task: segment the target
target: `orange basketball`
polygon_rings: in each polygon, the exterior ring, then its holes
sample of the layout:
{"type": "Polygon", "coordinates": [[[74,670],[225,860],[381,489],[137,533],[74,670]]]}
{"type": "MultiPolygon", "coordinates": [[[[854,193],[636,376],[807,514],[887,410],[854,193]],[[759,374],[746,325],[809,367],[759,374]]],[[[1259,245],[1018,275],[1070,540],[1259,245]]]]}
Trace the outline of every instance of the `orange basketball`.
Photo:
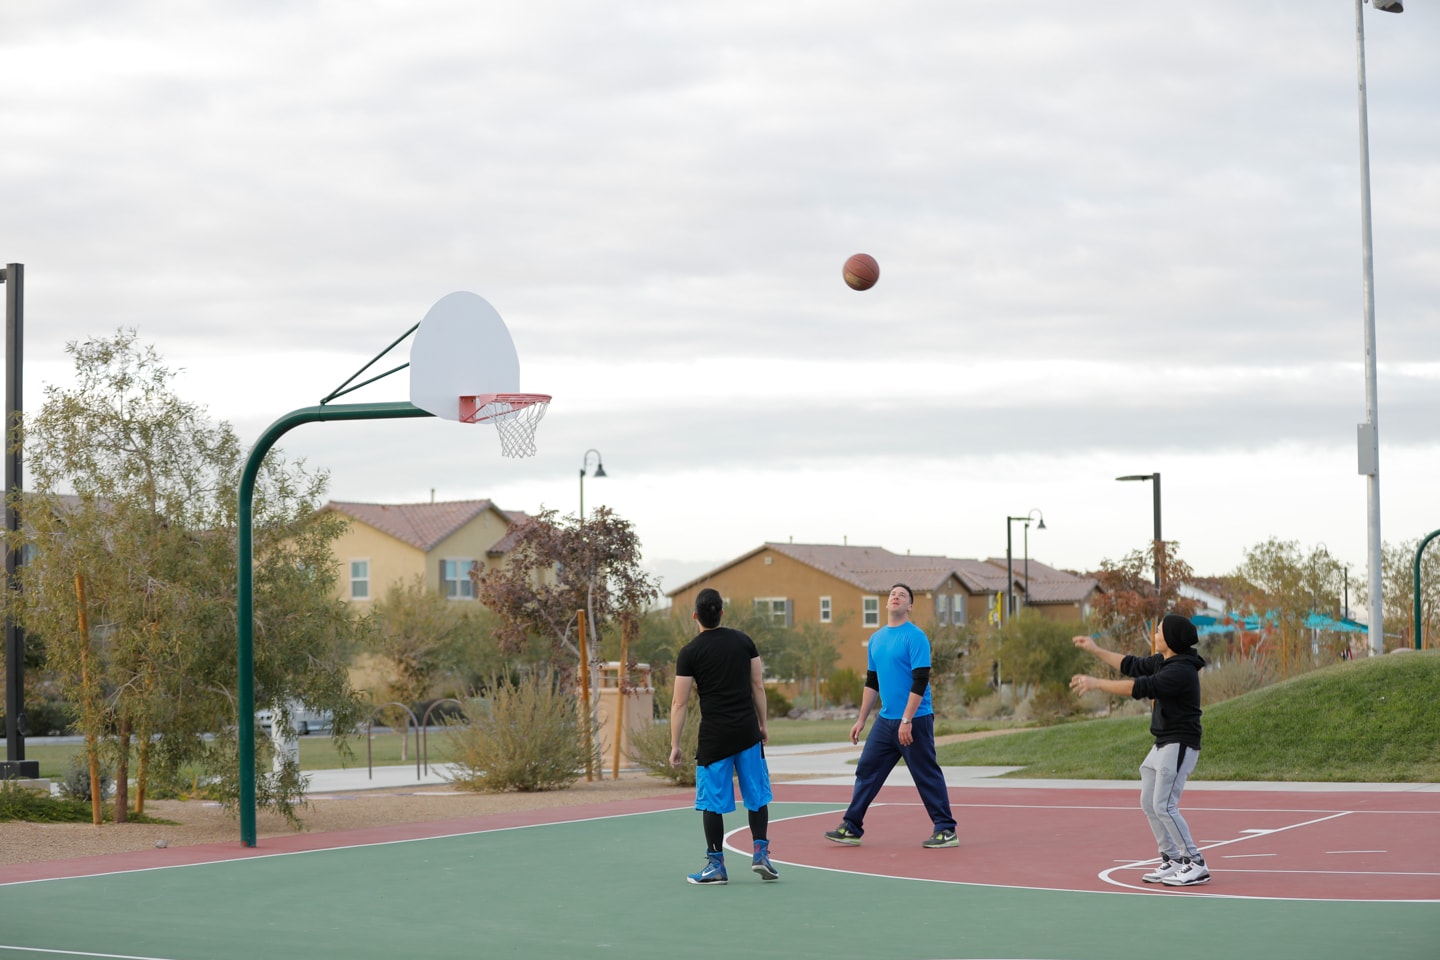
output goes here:
{"type": "Polygon", "coordinates": [[[857,253],[846,260],[843,267],[843,277],[847,285],[853,289],[859,291],[869,290],[878,280],[880,272],[877,261],[870,255],[862,253],[857,253]]]}

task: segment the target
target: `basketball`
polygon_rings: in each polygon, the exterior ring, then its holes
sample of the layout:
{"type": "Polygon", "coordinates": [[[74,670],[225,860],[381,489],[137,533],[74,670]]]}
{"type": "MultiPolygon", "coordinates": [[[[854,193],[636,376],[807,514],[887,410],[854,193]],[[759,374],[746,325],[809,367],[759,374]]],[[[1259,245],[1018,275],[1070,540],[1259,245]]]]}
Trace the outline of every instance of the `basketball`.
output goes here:
{"type": "Polygon", "coordinates": [[[853,289],[859,291],[869,290],[878,280],[880,272],[877,261],[868,254],[858,253],[846,259],[843,268],[843,277],[847,285],[853,289]]]}

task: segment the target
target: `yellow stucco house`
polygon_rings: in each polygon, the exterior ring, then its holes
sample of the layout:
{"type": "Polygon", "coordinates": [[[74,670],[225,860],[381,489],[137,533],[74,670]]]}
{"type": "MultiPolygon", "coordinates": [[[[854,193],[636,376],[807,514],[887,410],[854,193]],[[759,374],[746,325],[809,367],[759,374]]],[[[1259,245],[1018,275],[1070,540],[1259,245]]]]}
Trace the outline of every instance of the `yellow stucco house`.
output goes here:
{"type": "Polygon", "coordinates": [[[391,587],[422,576],[427,587],[453,600],[474,601],[470,569],[488,570],[502,563],[515,525],[528,517],[523,512],[503,510],[488,499],[410,504],[382,504],[330,501],[322,509],[338,512],[350,520],[347,531],[333,543],[333,554],[339,568],[338,597],[365,610],[391,587]]]}

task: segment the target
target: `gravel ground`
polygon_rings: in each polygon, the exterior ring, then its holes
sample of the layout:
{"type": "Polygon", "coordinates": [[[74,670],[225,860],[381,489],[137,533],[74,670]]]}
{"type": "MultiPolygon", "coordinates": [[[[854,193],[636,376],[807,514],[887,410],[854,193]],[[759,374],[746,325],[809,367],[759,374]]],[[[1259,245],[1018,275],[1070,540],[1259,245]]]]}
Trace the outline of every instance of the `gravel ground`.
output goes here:
{"type": "MultiPolygon", "coordinates": [[[[565,790],[537,793],[478,794],[459,792],[450,786],[322,794],[312,796],[300,813],[303,831],[324,832],[616,801],[674,794],[680,802],[694,796],[692,790],[638,773],[622,775],[620,780],[582,781],[565,790]]],[[[146,802],[146,815],[171,821],[175,824],[49,824],[0,822],[0,865],[62,859],[152,848],[161,840],[169,847],[239,841],[238,819],[211,802],[166,800],[146,802]]],[[[261,812],[257,819],[257,833],[261,839],[295,832],[280,816],[261,812]]]]}

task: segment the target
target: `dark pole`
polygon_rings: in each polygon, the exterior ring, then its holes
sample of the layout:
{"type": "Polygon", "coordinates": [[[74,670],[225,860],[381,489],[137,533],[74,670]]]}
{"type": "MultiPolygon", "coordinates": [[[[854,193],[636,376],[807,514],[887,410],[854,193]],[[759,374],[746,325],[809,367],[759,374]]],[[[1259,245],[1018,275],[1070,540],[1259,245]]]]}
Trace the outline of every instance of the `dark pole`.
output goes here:
{"type": "Polygon", "coordinates": [[[1004,608],[1002,618],[1002,627],[1007,623],[1010,615],[1013,596],[1013,566],[1012,549],[1011,518],[1007,516],[1007,584],[1004,608]]]}
{"type": "MultiPolygon", "coordinates": [[[[24,268],[22,264],[10,263],[0,274],[0,280],[5,283],[6,319],[5,331],[6,369],[5,433],[6,530],[12,535],[20,529],[19,503],[22,487],[22,463],[18,429],[23,410],[23,314],[24,268]]],[[[15,776],[33,778],[38,776],[38,761],[25,761],[24,739],[26,728],[24,708],[24,632],[8,615],[5,626],[6,690],[6,763],[0,766],[0,779],[15,776]]],[[[5,568],[7,585],[12,591],[16,588],[22,555],[7,544],[5,552],[5,568]]]]}
{"type": "Polygon", "coordinates": [[[1152,473],[1153,486],[1154,537],[1155,543],[1155,581],[1158,593],[1161,587],[1161,559],[1164,551],[1161,522],[1161,476],[1159,472],[1152,473]]]}

